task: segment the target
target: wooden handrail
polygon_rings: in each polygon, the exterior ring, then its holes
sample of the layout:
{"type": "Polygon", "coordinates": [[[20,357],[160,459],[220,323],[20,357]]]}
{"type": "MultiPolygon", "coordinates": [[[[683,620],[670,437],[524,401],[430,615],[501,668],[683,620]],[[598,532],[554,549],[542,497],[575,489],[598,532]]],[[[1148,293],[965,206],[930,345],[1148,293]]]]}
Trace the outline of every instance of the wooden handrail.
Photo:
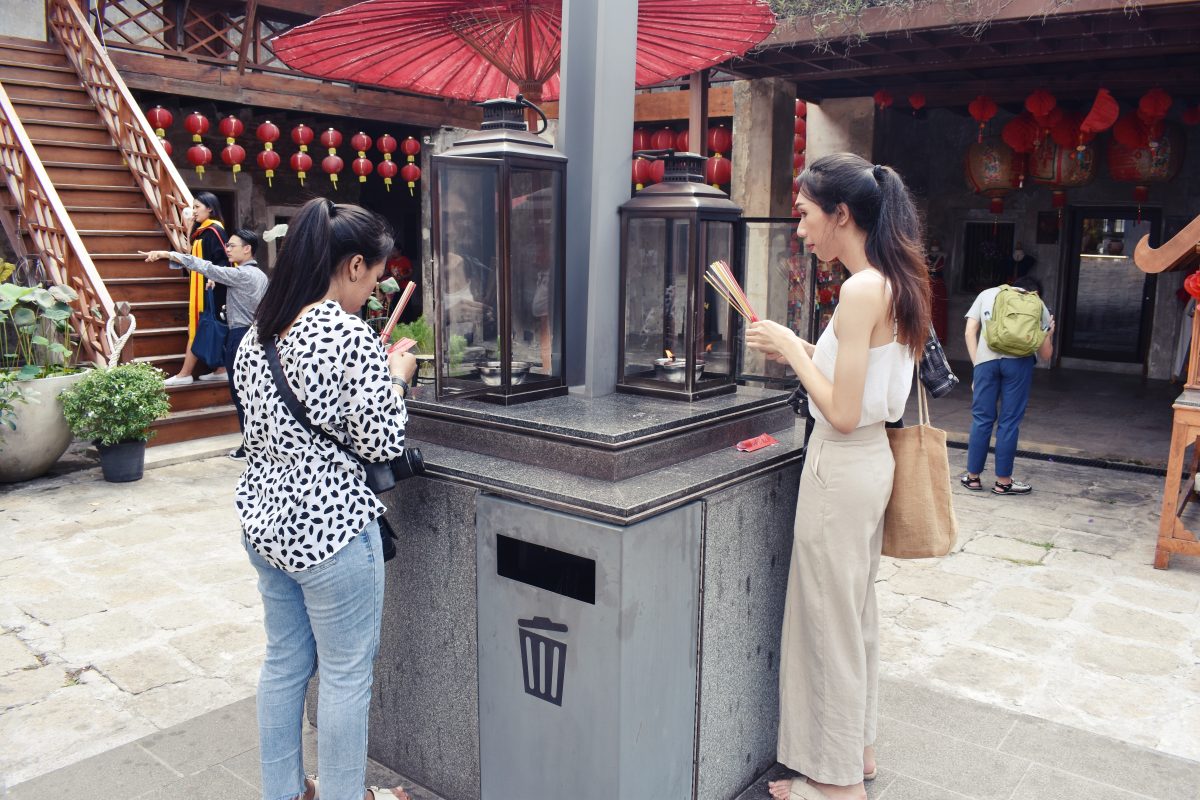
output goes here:
{"type": "Polygon", "coordinates": [[[114,316],[114,305],[102,280],[30,140],[6,91],[0,84],[0,171],[26,225],[32,243],[53,281],[73,288],[78,295],[72,321],[81,342],[85,359],[101,365],[106,363],[109,351],[105,331],[106,322],[114,316]]]}
{"type": "Polygon", "coordinates": [[[1188,267],[1195,263],[1200,263],[1200,216],[1197,216],[1173,237],[1158,248],[1150,247],[1149,235],[1143,236],[1136,246],[1133,257],[1136,265],[1143,271],[1149,273],[1159,273],[1169,270],[1188,267]]]}
{"type": "Polygon", "coordinates": [[[143,193],[175,250],[187,253],[190,247],[182,210],[192,204],[192,196],[149,123],[78,7],[70,0],[47,0],[48,23],[64,50],[143,193]]]}

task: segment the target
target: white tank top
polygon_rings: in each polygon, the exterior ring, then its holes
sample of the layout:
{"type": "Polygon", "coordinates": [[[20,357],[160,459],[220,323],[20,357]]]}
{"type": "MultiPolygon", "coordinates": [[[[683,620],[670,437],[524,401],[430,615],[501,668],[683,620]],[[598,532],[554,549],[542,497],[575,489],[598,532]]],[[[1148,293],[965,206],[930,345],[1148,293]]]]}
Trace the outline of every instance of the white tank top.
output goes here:
{"type": "MultiPolygon", "coordinates": [[[[902,417],[911,388],[915,362],[911,349],[897,341],[895,323],[892,341],[877,347],[870,348],[862,401],[861,415],[857,428],[884,422],[894,422],[902,417]]],[[[838,341],[834,332],[834,322],[832,318],[816,343],[812,360],[822,374],[832,383],[838,350],[838,341]]],[[[813,402],[809,406],[813,418],[828,425],[828,421],[813,402]]]]}

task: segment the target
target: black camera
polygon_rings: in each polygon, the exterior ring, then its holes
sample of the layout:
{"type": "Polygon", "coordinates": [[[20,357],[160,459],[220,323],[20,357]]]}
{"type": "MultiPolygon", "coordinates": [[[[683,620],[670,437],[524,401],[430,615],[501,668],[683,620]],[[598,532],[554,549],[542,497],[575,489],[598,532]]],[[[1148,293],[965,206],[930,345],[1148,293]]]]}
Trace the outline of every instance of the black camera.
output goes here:
{"type": "Polygon", "coordinates": [[[401,455],[388,462],[364,462],[367,486],[376,494],[381,494],[395,488],[397,481],[425,473],[425,467],[422,455],[419,448],[406,448],[401,455]]]}

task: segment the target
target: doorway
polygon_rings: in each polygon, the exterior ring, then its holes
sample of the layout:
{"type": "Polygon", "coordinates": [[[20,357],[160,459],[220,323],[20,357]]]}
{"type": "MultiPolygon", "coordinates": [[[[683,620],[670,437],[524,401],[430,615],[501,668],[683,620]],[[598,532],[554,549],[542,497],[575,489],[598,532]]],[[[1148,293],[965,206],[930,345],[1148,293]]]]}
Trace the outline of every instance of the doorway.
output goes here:
{"type": "Polygon", "coordinates": [[[1157,246],[1161,219],[1161,210],[1126,208],[1075,208],[1069,214],[1070,226],[1060,324],[1062,328],[1061,349],[1062,356],[1120,363],[1144,363],[1149,344],[1156,275],[1143,273],[1133,262],[1134,247],[1143,236],[1149,234],[1152,246],[1157,246]]]}

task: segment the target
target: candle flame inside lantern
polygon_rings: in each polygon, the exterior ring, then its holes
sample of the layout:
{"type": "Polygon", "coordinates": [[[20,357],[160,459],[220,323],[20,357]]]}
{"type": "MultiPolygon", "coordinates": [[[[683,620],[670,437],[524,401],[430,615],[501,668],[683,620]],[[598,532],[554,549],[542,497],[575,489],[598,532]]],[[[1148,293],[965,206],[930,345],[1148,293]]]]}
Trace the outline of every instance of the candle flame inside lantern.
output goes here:
{"type": "Polygon", "coordinates": [[[664,351],[667,358],[669,359],[673,359],[674,357],[673,353],[669,349],[665,349],[664,351]]]}
{"type": "Polygon", "coordinates": [[[712,350],[712,345],[711,343],[707,345],[706,344],[705,351],[706,353],[710,353],[712,350]]]}

